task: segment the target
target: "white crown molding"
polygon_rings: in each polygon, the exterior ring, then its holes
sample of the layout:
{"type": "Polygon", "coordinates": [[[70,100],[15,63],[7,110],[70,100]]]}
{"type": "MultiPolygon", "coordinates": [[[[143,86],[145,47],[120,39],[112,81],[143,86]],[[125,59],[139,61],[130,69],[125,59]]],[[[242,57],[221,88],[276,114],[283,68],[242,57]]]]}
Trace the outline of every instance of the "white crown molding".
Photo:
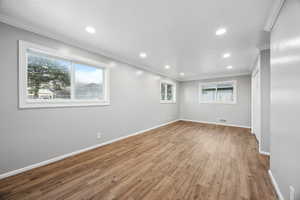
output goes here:
{"type": "Polygon", "coordinates": [[[117,62],[132,66],[138,69],[162,76],[163,77],[167,77],[177,81],[179,81],[178,77],[173,76],[160,72],[152,70],[151,70],[150,66],[142,65],[138,63],[133,62],[123,57],[117,56],[110,53],[100,48],[91,45],[87,45],[86,43],[79,42],[75,40],[70,38],[50,31],[35,27],[35,26],[21,21],[0,13],[0,22],[2,22],[9,25],[40,35],[53,39],[68,45],[88,51],[98,55],[108,60],[117,62]]]}
{"type": "Polygon", "coordinates": [[[233,77],[240,76],[251,75],[251,74],[250,70],[249,72],[239,73],[235,73],[223,75],[219,75],[203,76],[198,76],[190,77],[179,79],[179,81],[184,82],[193,81],[202,80],[211,79],[222,78],[233,77]]]}
{"type": "Polygon", "coordinates": [[[112,53],[107,52],[100,48],[90,45],[85,44],[69,38],[62,35],[57,34],[50,31],[41,29],[34,26],[28,23],[21,22],[21,21],[0,13],[0,22],[31,32],[56,40],[68,45],[88,51],[98,55],[110,61],[113,61],[129,65],[138,69],[162,76],[162,78],[169,78],[178,81],[185,81],[202,80],[206,79],[219,78],[236,76],[249,75],[250,72],[239,73],[235,73],[223,75],[213,75],[203,76],[199,75],[199,76],[179,78],[176,76],[171,76],[167,74],[153,70],[148,66],[138,64],[121,57],[110,54],[112,53]]]}
{"type": "Polygon", "coordinates": [[[275,23],[280,13],[281,9],[284,4],[285,0],[278,0],[274,1],[274,3],[269,15],[267,21],[265,25],[264,30],[270,32],[274,26],[275,23]]]}

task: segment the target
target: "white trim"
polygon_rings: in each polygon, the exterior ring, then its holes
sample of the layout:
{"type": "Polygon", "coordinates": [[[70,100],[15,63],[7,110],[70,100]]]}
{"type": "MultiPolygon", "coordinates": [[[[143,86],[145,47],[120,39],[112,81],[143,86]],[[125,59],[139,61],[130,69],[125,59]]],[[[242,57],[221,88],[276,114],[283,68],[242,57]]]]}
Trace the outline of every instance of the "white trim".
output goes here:
{"type": "Polygon", "coordinates": [[[163,126],[177,122],[178,120],[179,119],[175,120],[165,123],[146,129],[121,137],[99,144],[82,149],[69,153],[59,156],[55,157],[51,159],[47,160],[34,164],[15,170],[2,174],[0,174],[0,180],[26,171],[39,167],[47,165],[51,163],[56,162],[63,159],[82,153],[102,146],[116,142],[133,136],[147,132],[151,130],[156,129],[163,126]]]}
{"type": "Polygon", "coordinates": [[[210,82],[199,82],[198,93],[198,102],[201,104],[232,104],[236,104],[237,102],[237,81],[235,80],[225,80],[227,81],[210,82]],[[230,102],[230,101],[227,102],[217,101],[217,87],[211,87],[216,89],[215,97],[215,101],[202,101],[201,99],[202,93],[202,89],[203,85],[210,85],[227,84],[225,83],[229,83],[233,85],[233,101],[230,102]]]}
{"type": "Polygon", "coordinates": [[[258,142],[259,151],[261,151],[261,139],[262,135],[261,122],[261,91],[260,68],[260,58],[261,60],[260,54],[259,54],[256,59],[253,69],[251,77],[251,100],[252,98],[251,105],[251,117],[253,132],[258,142]],[[257,110],[255,109],[258,105],[259,107],[257,110]]]}
{"type": "Polygon", "coordinates": [[[213,79],[222,78],[235,77],[242,76],[251,75],[251,74],[250,70],[249,72],[239,73],[235,73],[223,75],[214,75],[200,76],[202,75],[198,76],[193,76],[182,78],[178,81],[182,82],[195,81],[200,80],[204,80],[213,79]]]}
{"type": "Polygon", "coordinates": [[[132,66],[138,69],[141,69],[145,71],[160,75],[162,76],[171,78],[175,80],[179,81],[178,77],[176,76],[172,76],[166,73],[159,72],[151,69],[150,67],[146,65],[142,65],[135,62],[127,59],[123,57],[114,55],[100,48],[93,45],[89,45],[85,43],[69,38],[42,28],[38,28],[33,25],[14,18],[0,13],[0,22],[28,31],[37,34],[56,40],[64,43],[65,44],[85,50],[95,53],[111,61],[115,61],[121,63],[132,66]]]}
{"type": "Polygon", "coordinates": [[[259,150],[259,153],[263,155],[270,156],[270,152],[266,152],[261,150],[259,150]]]}
{"type": "Polygon", "coordinates": [[[257,64],[257,60],[258,60],[260,56],[260,52],[261,52],[259,48],[258,48],[255,57],[256,55],[256,57],[253,62],[250,68],[251,70],[250,75],[253,76],[253,72],[257,64]]]}
{"type": "Polygon", "coordinates": [[[268,170],[268,173],[270,177],[272,183],[274,187],[276,192],[279,199],[280,200],[284,200],[284,198],[276,181],[275,177],[273,175],[271,170],[268,170]]]}
{"type": "Polygon", "coordinates": [[[235,73],[223,75],[222,74],[218,75],[209,75],[205,76],[201,75],[187,77],[183,77],[173,76],[166,73],[159,72],[155,70],[151,70],[150,66],[142,65],[127,59],[123,57],[114,55],[98,47],[74,40],[68,37],[63,36],[41,28],[38,28],[31,24],[22,22],[22,21],[6,15],[0,13],[0,22],[31,32],[37,34],[59,41],[63,42],[65,44],[95,53],[109,60],[114,61],[135,67],[136,68],[166,77],[168,77],[177,81],[182,82],[197,80],[231,77],[249,75],[251,72],[235,73]]]}
{"type": "Polygon", "coordinates": [[[245,128],[249,129],[252,127],[248,126],[238,125],[234,124],[220,123],[216,122],[202,121],[198,120],[194,120],[183,118],[179,120],[181,121],[185,121],[199,123],[210,124],[214,125],[229,126],[234,127],[245,128]]]}
{"type": "MultiPolygon", "coordinates": [[[[176,83],[174,81],[166,80],[161,80],[160,83],[160,103],[165,104],[175,104],[176,102],[176,98],[177,94],[176,96],[177,87],[176,83]],[[172,85],[172,100],[162,100],[161,97],[161,93],[162,87],[161,87],[163,83],[167,84],[172,85]]],[[[167,88],[165,88],[165,99],[167,96],[167,88]]]]}
{"type": "MultiPolygon", "coordinates": [[[[38,108],[61,107],[89,106],[105,106],[110,105],[109,98],[109,68],[107,64],[96,61],[78,56],[72,55],[62,54],[59,50],[53,49],[36,44],[20,40],[19,41],[19,102],[19,108],[38,108]],[[87,64],[92,66],[101,68],[104,72],[103,77],[103,86],[104,98],[100,100],[77,100],[72,98],[65,100],[28,100],[27,89],[27,51],[28,49],[53,57],[70,61],[71,64],[71,90],[74,91],[74,88],[72,86],[74,86],[74,73],[73,63],[87,64]]],[[[74,97],[73,93],[70,94],[74,97]]]]}
{"type": "Polygon", "coordinates": [[[265,31],[269,31],[270,32],[274,26],[280,13],[282,7],[283,7],[285,0],[276,0],[276,2],[275,0],[272,8],[270,12],[266,23],[264,29],[265,31]]]}

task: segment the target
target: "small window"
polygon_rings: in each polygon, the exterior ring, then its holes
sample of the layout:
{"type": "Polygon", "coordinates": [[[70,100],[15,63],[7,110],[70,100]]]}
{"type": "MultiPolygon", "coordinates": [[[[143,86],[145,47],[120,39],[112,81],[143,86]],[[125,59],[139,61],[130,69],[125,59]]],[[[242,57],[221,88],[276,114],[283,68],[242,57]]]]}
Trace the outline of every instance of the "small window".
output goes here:
{"type": "Polygon", "coordinates": [[[89,61],[76,60],[70,57],[58,55],[55,50],[50,49],[26,42],[20,41],[20,61],[19,65],[20,91],[20,107],[24,108],[31,107],[46,107],[69,106],[105,105],[109,105],[108,96],[108,70],[105,65],[88,60],[89,61]]]}
{"type": "Polygon", "coordinates": [[[200,99],[200,103],[229,103],[233,104],[236,103],[236,81],[226,81],[226,82],[206,83],[200,83],[199,86],[200,99]]]}
{"type": "Polygon", "coordinates": [[[161,103],[176,103],[176,84],[172,82],[166,81],[162,81],[161,84],[161,103]]]}

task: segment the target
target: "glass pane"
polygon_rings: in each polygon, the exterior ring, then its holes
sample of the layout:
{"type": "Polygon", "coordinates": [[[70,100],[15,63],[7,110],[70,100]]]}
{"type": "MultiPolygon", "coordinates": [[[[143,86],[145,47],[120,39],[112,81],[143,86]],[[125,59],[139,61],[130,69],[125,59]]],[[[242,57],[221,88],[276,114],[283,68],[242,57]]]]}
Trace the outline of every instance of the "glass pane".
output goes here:
{"type": "Polygon", "coordinates": [[[102,99],[104,98],[103,93],[103,77],[104,73],[103,69],[90,66],[81,64],[74,64],[75,72],[75,99],[84,100],[102,99]]]}
{"type": "Polygon", "coordinates": [[[232,102],[234,100],[233,97],[233,91],[234,89],[232,84],[220,84],[218,85],[217,94],[217,100],[220,102],[232,102]]]}
{"type": "Polygon", "coordinates": [[[161,83],[161,100],[165,100],[166,98],[165,96],[166,92],[165,94],[166,84],[165,83],[161,83]]]}
{"type": "Polygon", "coordinates": [[[167,100],[172,100],[173,98],[173,86],[171,84],[167,84],[167,100]]]}
{"type": "Polygon", "coordinates": [[[29,50],[27,50],[27,71],[28,81],[27,85],[28,97],[30,99],[44,99],[48,100],[61,99],[70,99],[71,96],[70,91],[70,70],[71,62],[64,60],[55,58],[29,50]]]}
{"type": "Polygon", "coordinates": [[[201,101],[208,102],[210,102],[215,101],[215,97],[216,91],[215,85],[205,85],[207,86],[202,86],[202,92],[201,101]]]}

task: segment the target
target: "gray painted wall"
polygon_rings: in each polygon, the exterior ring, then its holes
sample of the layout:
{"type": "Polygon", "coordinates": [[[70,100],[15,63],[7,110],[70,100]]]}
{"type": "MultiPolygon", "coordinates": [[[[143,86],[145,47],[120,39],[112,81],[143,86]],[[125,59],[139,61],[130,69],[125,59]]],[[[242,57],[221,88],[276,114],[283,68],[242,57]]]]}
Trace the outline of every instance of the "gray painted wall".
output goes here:
{"type": "Polygon", "coordinates": [[[137,69],[126,65],[118,63],[111,69],[110,85],[110,94],[111,105],[102,107],[85,107],[63,108],[41,109],[32,109],[22,110],[18,109],[18,64],[18,40],[23,40],[54,48],[67,50],[72,54],[78,55],[104,62],[108,61],[98,55],[66,45],[60,42],[0,23],[0,95],[1,99],[0,110],[0,174],[36,163],[58,156],[124,136],[129,134],[174,120],[178,118],[178,104],[160,104],[160,80],[157,79],[157,75],[146,72],[139,76],[136,73],[137,69]],[[102,132],[102,139],[96,139],[96,132],[102,132]]]}
{"type": "Polygon", "coordinates": [[[237,104],[199,104],[199,81],[194,81],[182,82],[180,85],[180,118],[200,121],[215,122],[220,123],[219,119],[226,119],[228,124],[251,127],[251,75],[243,76],[221,78],[215,79],[201,80],[201,82],[213,82],[231,80],[237,80],[237,104]]]}
{"type": "Polygon", "coordinates": [[[261,139],[261,143],[260,145],[261,151],[268,152],[270,152],[270,100],[270,69],[270,50],[268,49],[260,51],[260,63],[261,91],[261,139]]]}
{"type": "Polygon", "coordinates": [[[300,114],[300,31],[299,21],[300,17],[300,0],[286,0],[276,23],[271,34],[271,147],[271,170],[285,199],[289,200],[289,186],[292,185],[296,191],[296,200],[300,200],[300,158],[299,154],[300,150],[300,128],[299,124],[300,114]]]}

